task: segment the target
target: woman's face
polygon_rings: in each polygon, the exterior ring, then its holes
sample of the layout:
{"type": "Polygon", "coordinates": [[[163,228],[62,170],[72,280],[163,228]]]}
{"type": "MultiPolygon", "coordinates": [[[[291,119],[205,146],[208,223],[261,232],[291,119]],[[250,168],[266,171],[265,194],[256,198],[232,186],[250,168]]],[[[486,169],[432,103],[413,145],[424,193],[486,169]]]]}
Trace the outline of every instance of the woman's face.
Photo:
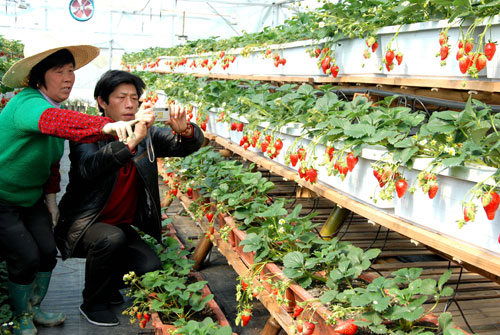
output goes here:
{"type": "Polygon", "coordinates": [[[73,64],[69,63],[60,67],[54,67],[48,70],[45,74],[45,85],[39,88],[43,93],[56,102],[60,103],[68,99],[74,83],[75,79],[74,68],[73,64]]]}

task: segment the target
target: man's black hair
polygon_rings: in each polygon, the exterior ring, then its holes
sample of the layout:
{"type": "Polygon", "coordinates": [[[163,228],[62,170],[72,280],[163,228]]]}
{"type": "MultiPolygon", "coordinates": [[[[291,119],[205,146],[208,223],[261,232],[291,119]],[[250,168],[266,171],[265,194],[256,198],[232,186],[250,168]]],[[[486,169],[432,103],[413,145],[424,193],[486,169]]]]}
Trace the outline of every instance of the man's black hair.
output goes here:
{"type": "Polygon", "coordinates": [[[45,58],[33,67],[30,72],[29,77],[28,86],[33,88],[38,89],[43,86],[45,87],[45,75],[47,71],[53,68],[59,68],[63,66],[71,63],[75,67],[75,61],[73,56],[71,52],[67,49],[61,49],[45,58]]]}
{"type": "MultiPolygon", "coordinates": [[[[110,94],[120,85],[124,83],[131,84],[135,86],[137,93],[138,97],[141,96],[146,86],[143,80],[138,76],[125,71],[117,70],[109,70],[101,76],[95,87],[94,93],[94,97],[97,101],[98,96],[108,104],[110,94]]],[[[103,108],[98,104],[99,111],[104,114],[103,108]]]]}

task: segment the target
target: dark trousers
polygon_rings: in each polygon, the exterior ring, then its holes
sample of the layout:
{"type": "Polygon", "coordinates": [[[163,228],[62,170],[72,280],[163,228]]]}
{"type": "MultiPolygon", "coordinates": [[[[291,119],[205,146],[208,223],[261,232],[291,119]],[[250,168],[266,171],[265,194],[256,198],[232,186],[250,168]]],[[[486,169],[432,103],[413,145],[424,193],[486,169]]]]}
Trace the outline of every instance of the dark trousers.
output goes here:
{"type": "Polygon", "coordinates": [[[42,197],[36,204],[31,207],[23,207],[10,204],[0,201],[0,255],[6,260],[9,280],[17,284],[26,285],[32,283],[38,271],[45,272],[52,271],[57,262],[56,257],[57,253],[50,215],[42,197]]]}
{"type": "Polygon", "coordinates": [[[133,270],[138,276],[148,272],[158,270],[162,268],[161,262],[159,258],[152,248],[148,245],[130,225],[124,224],[115,226],[104,223],[98,222],[91,225],[82,237],[78,245],[78,254],[86,255],[86,263],[85,284],[83,292],[84,303],[91,305],[105,304],[109,291],[124,287],[123,280],[123,275],[133,270]]]}

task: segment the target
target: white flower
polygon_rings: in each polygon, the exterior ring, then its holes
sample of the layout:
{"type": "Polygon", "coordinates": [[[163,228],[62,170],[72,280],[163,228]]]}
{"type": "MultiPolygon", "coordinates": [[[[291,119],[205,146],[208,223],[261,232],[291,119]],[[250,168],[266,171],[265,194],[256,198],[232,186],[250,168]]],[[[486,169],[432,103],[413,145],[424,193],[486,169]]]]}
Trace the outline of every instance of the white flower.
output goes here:
{"type": "Polygon", "coordinates": [[[278,230],[279,233],[281,234],[285,233],[285,231],[284,227],[280,227],[278,230]]]}
{"type": "Polygon", "coordinates": [[[188,169],[180,169],[179,172],[180,174],[184,174],[187,170],[188,169]]]}
{"type": "Polygon", "coordinates": [[[456,152],[454,148],[452,147],[445,147],[444,150],[446,152],[452,156],[455,156],[456,152]]]}
{"type": "Polygon", "coordinates": [[[322,20],[320,23],[319,21],[319,27],[322,28],[326,25],[325,24],[322,20]]]}
{"type": "Polygon", "coordinates": [[[285,219],[280,219],[279,222],[280,225],[286,224],[284,223],[286,222],[285,219]]]}
{"type": "Polygon", "coordinates": [[[378,301],[374,300],[373,303],[374,305],[378,304],[378,301]]]}
{"type": "Polygon", "coordinates": [[[226,105],[226,102],[223,102],[222,105],[223,109],[226,105]]]}
{"type": "Polygon", "coordinates": [[[425,146],[427,144],[427,140],[425,139],[418,142],[418,144],[422,146],[425,146]]]}

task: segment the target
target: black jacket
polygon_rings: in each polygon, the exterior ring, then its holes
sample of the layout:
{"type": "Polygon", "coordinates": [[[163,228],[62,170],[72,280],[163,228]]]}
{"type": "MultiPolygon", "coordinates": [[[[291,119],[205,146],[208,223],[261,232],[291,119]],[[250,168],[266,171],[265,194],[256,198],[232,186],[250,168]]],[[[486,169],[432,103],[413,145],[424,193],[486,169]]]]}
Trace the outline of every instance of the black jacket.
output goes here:
{"type": "MultiPolygon", "coordinates": [[[[69,174],[69,182],[64,195],[59,204],[60,218],[55,230],[56,242],[64,260],[69,257],[84,257],[74,253],[78,242],[90,225],[96,221],[109,200],[120,170],[128,161],[133,160],[138,172],[140,183],[140,191],[134,223],[139,229],[160,241],[161,237],[161,212],[158,182],[158,173],[156,159],[151,163],[147,151],[147,137],[137,146],[135,154],[131,153],[125,144],[111,138],[109,140],[87,144],[70,142],[70,154],[71,166],[69,174]]],[[[154,150],[155,157],[184,157],[194,152],[200,148],[204,139],[204,135],[198,126],[193,125],[194,131],[192,138],[185,138],[174,135],[170,128],[162,128],[152,127],[149,134],[154,150]]]]}

